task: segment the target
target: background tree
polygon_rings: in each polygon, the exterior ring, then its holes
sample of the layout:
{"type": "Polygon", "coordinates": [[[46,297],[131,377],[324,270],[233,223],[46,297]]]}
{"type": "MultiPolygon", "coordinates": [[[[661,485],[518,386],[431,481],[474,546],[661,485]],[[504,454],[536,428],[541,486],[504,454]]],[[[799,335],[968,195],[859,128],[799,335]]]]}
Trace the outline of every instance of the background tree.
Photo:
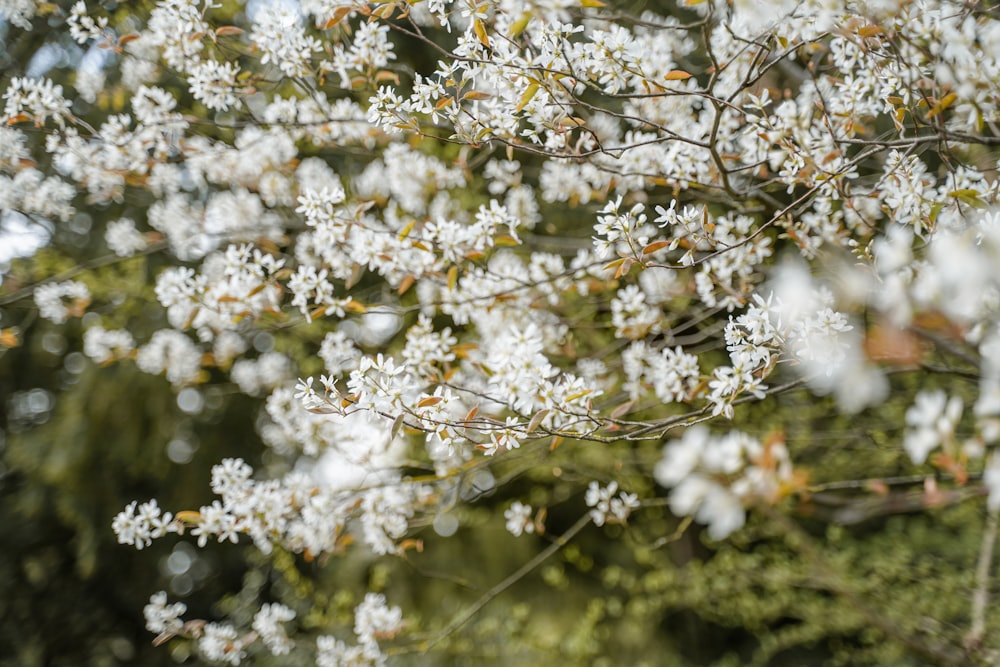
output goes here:
{"type": "Polygon", "coordinates": [[[998,24],[992,4],[951,2],[809,3],[696,3],[653,7],[584,1],[201,3],[173,0],[150,5],[4,3],[5,125],[0,131],[0,209],[12,260],[0,291],[4,430],[5,593],[0,611],[9,664],[196,660],[316,665],[448,662],[710,663],[992,664],[990,596],[1000,483],[998,378],[996,181],[998,24]]]}

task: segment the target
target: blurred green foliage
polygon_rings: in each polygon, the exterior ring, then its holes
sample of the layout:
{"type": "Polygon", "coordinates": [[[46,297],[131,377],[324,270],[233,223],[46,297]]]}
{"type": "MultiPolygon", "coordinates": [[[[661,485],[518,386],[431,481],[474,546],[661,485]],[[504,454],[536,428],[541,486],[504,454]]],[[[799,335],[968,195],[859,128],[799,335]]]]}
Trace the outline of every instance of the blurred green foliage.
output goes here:
{"type": "MultiPolygon", "coordinates": [[[[141,552],[115,543],[110,520],[131,500],[157,498],[164,504],[185,507],[209,502],[209,471],[219,457],[260,453],[245,401],[233,396],[208,403],[217,407],[193,419],[178,409],[175,395],[163,379],[144,375],[130,365],[99,368],[81,358],[78,326],[58,327],[36,320],[21,332],[23,345],[0,355],[0,404],[5,406],[0,454],[0,521],[4,527],[0,551],[0,666],[172,664],[168,650],[152,648],[140,612],[152,591],[170,588],[165,564],[173,545],[159,543],[141,552]],[[182,462],[177,464],[167,456],[172,447],[182,462]]],[[[204,577],[181,588],[191,588],[190,607],[205,613],[215,599],[238,584],[243,567],[240,550],[208,549],[203,558],[204,577]]],[[[97,287],[106,271],[88,276],[97,287]]]]}

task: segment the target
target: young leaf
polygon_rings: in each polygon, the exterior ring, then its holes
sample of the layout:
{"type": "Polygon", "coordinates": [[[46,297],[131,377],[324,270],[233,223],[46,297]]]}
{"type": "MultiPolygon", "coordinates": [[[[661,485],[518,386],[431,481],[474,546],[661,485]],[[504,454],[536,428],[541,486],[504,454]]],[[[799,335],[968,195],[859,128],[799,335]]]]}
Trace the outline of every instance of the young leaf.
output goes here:
{"type": "Polygon", "coordinates": [[[417,220],[411,219],[398,234],[397,238],[401,241],[406,239],[415,227],[416,221],[417,220]]]}
{"type": "Polygon", "coordinates": [[[474,19],[474,32],[479,40],[486,48],[490,48],[490,44],[488,35],[485,24],[479,19],[474,19]]]}
{"type": "Polygon", "coordinates": [[[428,396],[418,401],[417,406],[418,408],[429,407],[436,405],[443,400],[443,396],[428,396]]]}
{"type": "Polygon", "coordinates": [[[532,13],[528,11],[522,14],[515,22],[511,24],[508,36],[512,38],[515,37],[525,30],[532,17],[532,13]]]}
{"type": "Polygon", "coordinates": [[[402,414],[397,415],[393,422],[390,432],[390,441],[394,439],[399,432],[404,423],[404,419],[405,415],[401,413],[402,414]]]}
{"type": "Polygon", "coordinates": [[[539,90],[540,85],[536,81],[527,87],[521,97],[518,104],[515,109],[515,112],[519,113],[523,110],[539,90]]]}
{"type": "Polygon", "coordinates": [[[481,91],[471,90],[466,93],[462,96],[462,100],[474,100],[472,101],[491,99],[493,95],[481,91]]]}
{"type": "Polygon", "coordinates": [[[332,28],[342,21],[353,9],[349,6],[341,6],[336,9],[330,19],[324,24],[323,28],[324,30],[332,28]]]}
{"type": "Polygon", "coordinates": [[[603,266],[603,270],[609,270],[613,268],[620,267],[621,264],[623,264],[626,258],[619,258],[612,261],[603,266]]]}
{"type": "Polygon", "coordinates": [[[525,431],[527,433],[531,433],[537,429],[545,418],[550,413],[550,409],[542,409],[535,414],[530,421],[525,431]]]}
{"type": "Polygon", "coordinates": [[[412,275],[407,275],[402,279],[398,288],[397,289],[397,293],[401,295],[405,294],[412,286],[415,282],[415,277],[412,275]]]}

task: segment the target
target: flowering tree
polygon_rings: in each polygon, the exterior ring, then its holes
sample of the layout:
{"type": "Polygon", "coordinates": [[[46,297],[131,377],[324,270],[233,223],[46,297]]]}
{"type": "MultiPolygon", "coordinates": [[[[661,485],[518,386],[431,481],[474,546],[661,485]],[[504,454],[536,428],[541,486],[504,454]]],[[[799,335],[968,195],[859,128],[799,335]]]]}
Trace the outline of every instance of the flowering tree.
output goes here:
{"type": "MultiPolygon", "coordinates": [[[[82,352],[94,365],[131,365],[170,384],[181,412],[199,414],[228,387],[257,400],[256,429],[269,454],[220,459],[211,472],[211,503],[162,509],[156,498],[135,498],[111,522],[118,542],[143,550],[156,540],[243,543],[287,569],[393,557],[429,559],[479,520],[507,526],[511,543],[531,540],[531,555],[461,611],[414,619],[377,585],[341,616],[321,610],[319,589],[268,591],[249,612],[196,619],[168,593],[153,591],[144,618],[157,644],[187,645],[208,660],[236,665],[252,656],[286,656],[290,664],[378,664],[447,645],[493,598],[588,534],[616,537],[658,580],[643,579],[641,595],[661,612],[679,604],[664,589],[698,596],[664,566],[693,558],[665,553],[673,546],[735,544],[765,570],[777,541],[802,567],[761,587],[810,586],[833,598],[845,633],[867,625],[888,652],[941,662],[992,661],[999,646],[987,638],[997,619],[987,613],[1000,491],[1000,227],[994,145],[1000,142],[1000,21],[989,3],[945,1],[684,2],[655,12],[590,0],[206,3],[178,0],[117,6],[5,0],[8,53],[34,53],[28,65],[6,77],[0,145],[0,203],[5,227],[56,239],[47,251],[11,266],[1,296],[0,343],[11,357],[36,318],[67,328],[82,317],[82,352]],[[886,615],[851,573],[853,555],[826,557],[843,529],[938,508],[970,535],[954,565],[958,606],[886,615]],[[150,288],[117,291],[107,278],[117,265],[149,273],[150,288]],[[85,222],[97,232],[87,244],[59,244],[60,230],[85,222]]],[[[758,661],[832,634],[827,607],[792,614],[781,604],[766,616],[758,661]]],[[[588,628],[616,615],[608,595],[588,628]]],[[[699,566],[725,568],[720,555],[699,566]]]]}

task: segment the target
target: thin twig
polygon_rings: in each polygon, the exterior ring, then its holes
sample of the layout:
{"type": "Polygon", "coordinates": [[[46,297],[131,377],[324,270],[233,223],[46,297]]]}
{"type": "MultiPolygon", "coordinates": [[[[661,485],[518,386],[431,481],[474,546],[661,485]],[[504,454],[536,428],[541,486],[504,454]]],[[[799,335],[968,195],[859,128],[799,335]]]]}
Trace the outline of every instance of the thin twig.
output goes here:
{"type": "Polygon", "coordinates": [[[993,553],[1000,524],[1000,510],[990,510],[988,515],[978,558],[975,575],[976,585],[972,598],[971,613],[972,623],[964,641],[967,650],[976,650],[981,645],[985,629],[985,621],[989,595],[989,573],[993,559],[993,553]]]}
{"type": "Polygon", "coordinates": [[[588,513],[579,518],[576,523],[547,547],[513,573],[493,587],[456,617],[434,637],[420,646],[421,650],[426,651],[430,649],[466,623],[487,604],[493,599],[522,578],[563,547],[585,527],[592,521],[588,513]]]}
{"type": "Polygon", "coordinates": [[[870,603],[853,582],[843,580],[833,562],[826,558],[822,546],[788,517],[770,508],[764,508],[769,517],[784,528],[785,532],[794,538],[794,548],[811,563],[816,577],[825,589],[844,600],[867,619],[869,624],[900,643],[910,651],[939,665],[963,665],[970,664],[968,656],[960,652],[959,648],[945,642],[938,642],[932,637],[915,634],[897,625],[892,618],[870,603]]]}
{"type": "Polygon", "coordinates": [[[38,287],[55,282],[71,279],[84,272],[96,268],[100,268],[140,256],[152,254],[166,248],[166,242],[151,243],[147,248],[128,257],[124,257],[114,254],[105,255],[79,264],[68,270],[18,289],[8,294],[0,296],[0,306],[5,306],[32,295],[38,287]]]}

